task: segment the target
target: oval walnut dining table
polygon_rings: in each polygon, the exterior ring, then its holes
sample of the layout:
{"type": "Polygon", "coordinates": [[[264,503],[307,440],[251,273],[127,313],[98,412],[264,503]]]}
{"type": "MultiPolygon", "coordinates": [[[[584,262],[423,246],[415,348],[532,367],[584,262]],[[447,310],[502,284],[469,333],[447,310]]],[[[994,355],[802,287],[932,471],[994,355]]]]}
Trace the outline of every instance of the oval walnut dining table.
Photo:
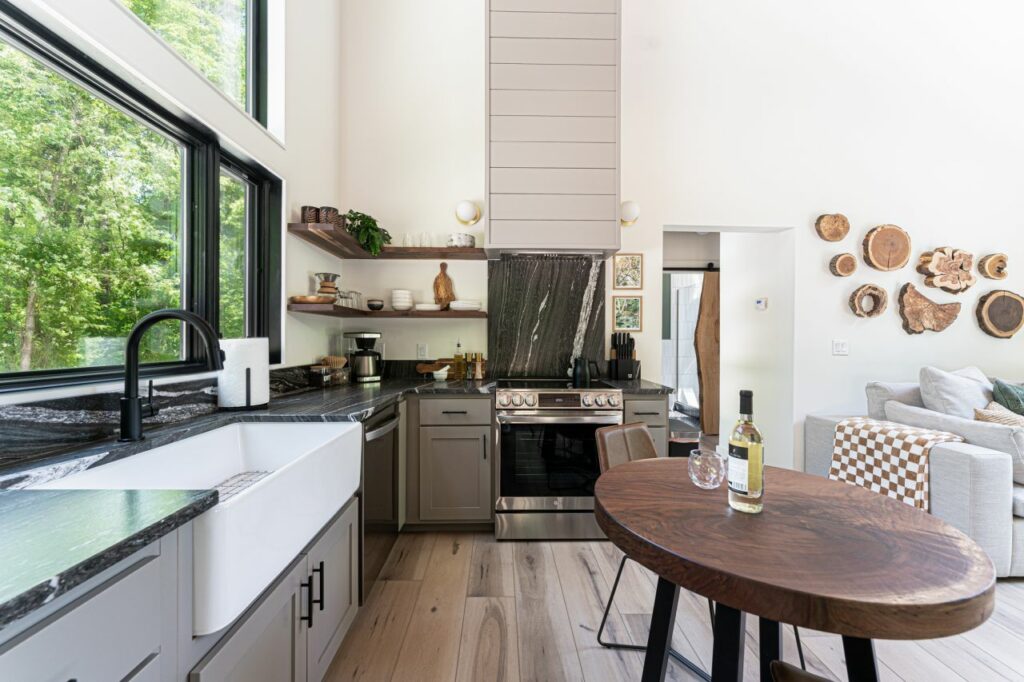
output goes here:
{"type": "Polygon", "coordinates": [[[780,622],[842,635],[850,682],[878,680],[872,639],[928,639],[958,634],[983,624],[994,608],[995,573],[990,559],[972,539],[938,518],[867,489],[795,471],[767,466],[764,511],[753,516],[729,508],[726,487],[703,491],[689,480],[686,458],[661,458],[623,463],[600,476],[595,489],[595,516],[608,538],[628,556],[659,576],[642,679],[646,682],[664,679],[680,586],[716,602],[711,676],[714,682],[742,680],[745,614],[759,616],[761,681],[770,680],[769,662],[781,658],[780,622]]]}

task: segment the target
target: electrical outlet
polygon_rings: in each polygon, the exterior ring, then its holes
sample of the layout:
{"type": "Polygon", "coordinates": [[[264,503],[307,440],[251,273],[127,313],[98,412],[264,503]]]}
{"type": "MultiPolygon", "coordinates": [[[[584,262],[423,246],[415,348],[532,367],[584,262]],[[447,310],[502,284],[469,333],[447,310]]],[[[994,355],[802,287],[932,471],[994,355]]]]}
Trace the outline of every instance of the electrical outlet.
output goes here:
{"type": "Polygon", "coordinates": [[[424,360],[428,359],[428,345],[425,343],[418,343],[416,347],[416,356],[418,360],[424,360]]]}
{"type": "Polygon", "coordinates": [[[848,356],[850,351],[849,341],[840,339],[834,339],[832,342],[832,356],[848,356]]]}

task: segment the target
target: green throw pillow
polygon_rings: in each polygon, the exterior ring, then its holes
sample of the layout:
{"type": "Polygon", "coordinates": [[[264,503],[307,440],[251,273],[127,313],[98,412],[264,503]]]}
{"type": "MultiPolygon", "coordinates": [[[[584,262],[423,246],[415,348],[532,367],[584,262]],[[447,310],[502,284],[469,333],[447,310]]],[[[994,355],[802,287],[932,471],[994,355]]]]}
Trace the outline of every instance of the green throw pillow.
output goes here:
{"type": "Polygon", "coordinates": [[[1024,386],[1008,383],[997,379],[994,384],[993,395],[996,402],[1014,412],[1018,414],[1024,415],[1024,386]]]}

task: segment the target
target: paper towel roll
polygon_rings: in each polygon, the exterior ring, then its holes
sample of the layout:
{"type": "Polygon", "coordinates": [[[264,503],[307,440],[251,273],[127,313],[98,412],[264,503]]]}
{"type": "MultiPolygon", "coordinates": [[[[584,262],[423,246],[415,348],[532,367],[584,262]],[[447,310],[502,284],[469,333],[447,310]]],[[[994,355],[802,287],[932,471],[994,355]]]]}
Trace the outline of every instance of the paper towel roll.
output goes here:
{"type": "Polygon", "coordinates": [[[223,408],[265,407],[269,401],[269,343],[267,338],[248,338],[246,339],[221,339],[220,345],[225,354],[223,369],[218,376],[218,406],[223,408]],[[247,403],[247,370],[249,370],[248,397],[247,403]]]}

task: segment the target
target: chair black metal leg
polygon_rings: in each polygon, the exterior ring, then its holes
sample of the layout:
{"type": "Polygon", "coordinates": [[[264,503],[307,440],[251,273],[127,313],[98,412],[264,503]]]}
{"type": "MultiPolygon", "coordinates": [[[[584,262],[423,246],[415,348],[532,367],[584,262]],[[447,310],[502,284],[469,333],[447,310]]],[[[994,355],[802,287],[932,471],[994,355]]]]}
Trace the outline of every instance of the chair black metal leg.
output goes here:
{"type": "Polygon", "coordinates": [[[872,640],[854,637],[843,636],[843,645],[849,682],[878,682],[877,664],[872,640]]]}
{"type": "MultiPolygon", "coordinates": [[[[627,557],[623,555],[605,608],[597,635],[597,640],[600,645],[607,648],[641,651],[646,651],[648,646],[604,641],[602,638],[625,565],[627,557]]],[[[708,673],[674,649],[670,647],[668,652],[671,657],[696,675],[709,682],[711,678],[708,673]]]]}
{"type": "Polygon", "coordinates": [[[716,607],[714,630],[714,648],[712,662],[712,682],[739,682],[743,676],[743,670],[745,626],[745,613],[719,603],[716,607]]]}
{"type": "Polygon", "coordinates": [[[642,675],[642,682],[662,682],[665,676],[679,595],[679,588],[674,583],[659,577],[642,675]]]}
{"type": "Polygon", "coordinates": [[[773,682],[773,677],[770,669],[771,661],[783,660],[783,645],[780,626],[778,622],[759,617],[759,658],[760,682],[773,682]]]}
{"type": "Polygon", "coordinates": [[[799,630],[797,626],[793,626],[794,633],[799,660],[800,665],[802,670],[806,671],[806,666],[802,644],[800,637],[799,630]]]}

